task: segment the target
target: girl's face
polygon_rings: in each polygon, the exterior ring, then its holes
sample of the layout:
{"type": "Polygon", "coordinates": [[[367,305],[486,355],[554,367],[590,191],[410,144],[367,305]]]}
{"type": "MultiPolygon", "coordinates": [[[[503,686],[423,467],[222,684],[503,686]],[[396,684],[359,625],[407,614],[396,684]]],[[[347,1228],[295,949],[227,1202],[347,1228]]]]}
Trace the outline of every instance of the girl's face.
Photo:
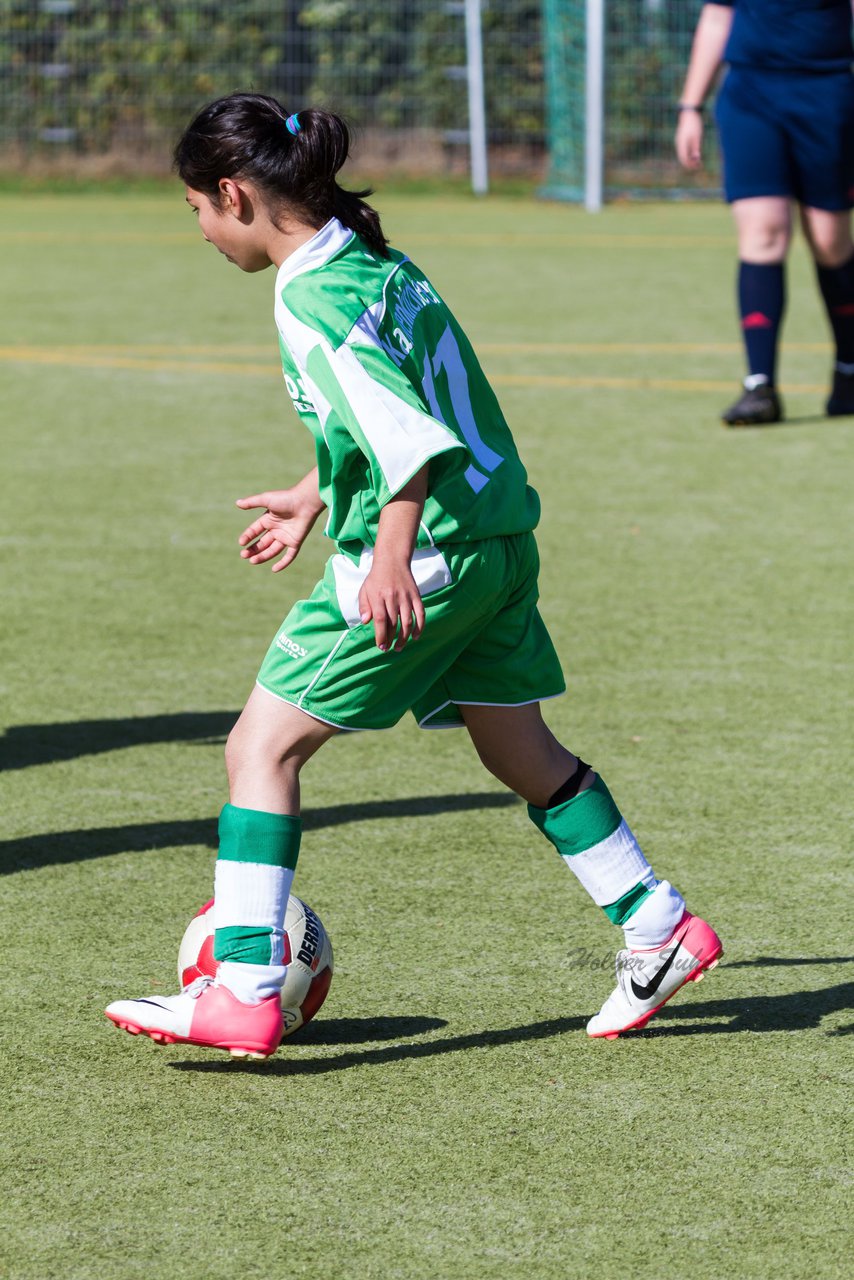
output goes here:
{"type": "Polygon", "coordinates": [[[268,251],[270,223],[261,210],[240,193],[233,196],[227,192],[223,196],[222,207],[218,208],[206,194],[186,187],[186,201],[197,214],[199,225],[205,240],[212,244],[230,261],[246,272],[257,272],[270,267],[272,260],[268,251]]]}

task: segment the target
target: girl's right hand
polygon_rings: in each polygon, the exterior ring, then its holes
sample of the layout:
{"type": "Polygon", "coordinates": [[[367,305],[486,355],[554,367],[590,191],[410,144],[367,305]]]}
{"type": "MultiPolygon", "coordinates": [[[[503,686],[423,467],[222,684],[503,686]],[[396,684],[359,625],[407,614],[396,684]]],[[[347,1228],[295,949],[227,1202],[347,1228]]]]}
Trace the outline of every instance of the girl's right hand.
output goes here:
{"type": "Polygon", "coordinates": [[[240,555],[252,565],[262,564],[276,557],[281,557],[271,567],[275,573],[293,562],[302,544],[323,508],[309,487],[299,485],[290,489],[266,492],[237,500],[236,505],[245,510],[260,507],[265,508],[264,514],[252,522],[239,537],[240,555]]]}
{"type": "Polygon", "coordinates": [[[358,599],[362,624],[374,623],[376,646],[384,652],[391,648],[396,652],[401,652],[409,640],[418,638],[424,629],[425,611],[420,592],[411,571],[409,563],[386,564],[375,555],[374,563],[361,588],[358,599]]]}

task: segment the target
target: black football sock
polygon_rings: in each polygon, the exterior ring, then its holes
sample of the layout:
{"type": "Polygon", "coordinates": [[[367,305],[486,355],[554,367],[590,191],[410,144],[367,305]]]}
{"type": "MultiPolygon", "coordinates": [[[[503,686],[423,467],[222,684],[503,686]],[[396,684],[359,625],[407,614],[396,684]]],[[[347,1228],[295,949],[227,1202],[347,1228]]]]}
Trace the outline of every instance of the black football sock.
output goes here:
{"type": "Polygon", "coordinates": [[[746,353],[749,377],[744,384],[749,387],[775,383],[778,338],[785,307],[785,271],[783,263],[769,264],[757,264],[740,261],[738,271],[738,302],[746,353]]]}
{"type": "Polygon", "coordinates": [[[847,262],[836,268],[817,266],[817,277],[835,339],[837,367],[849,375],[854,374],[854,254],[847,262]]]}

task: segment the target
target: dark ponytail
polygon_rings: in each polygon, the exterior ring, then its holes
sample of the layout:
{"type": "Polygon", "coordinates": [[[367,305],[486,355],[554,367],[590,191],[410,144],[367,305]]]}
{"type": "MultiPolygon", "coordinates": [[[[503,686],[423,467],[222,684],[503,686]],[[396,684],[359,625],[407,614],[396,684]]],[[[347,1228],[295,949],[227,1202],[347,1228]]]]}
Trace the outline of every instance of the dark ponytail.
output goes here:
{"type": "Polygon", "coordinates": [[[219,207],[219,182],[221,178],[247,179],[260,191],[274,219],[282,204],[290,207],[312,225],[321,226],[333,216],[359,234],[374,251],[386,258],[388,244],[377,212],[364,201],[370,190],[351,192],[339,186],[336,176],[349,155],[350,137],[346,123],[339,116],[321,109],[307,109],[290,116],[276,100],[261,94],[236,93],[210,103],[191,122],[175,147],[174,160],[176,169],[187,186],[205,194],[219,207]]]}

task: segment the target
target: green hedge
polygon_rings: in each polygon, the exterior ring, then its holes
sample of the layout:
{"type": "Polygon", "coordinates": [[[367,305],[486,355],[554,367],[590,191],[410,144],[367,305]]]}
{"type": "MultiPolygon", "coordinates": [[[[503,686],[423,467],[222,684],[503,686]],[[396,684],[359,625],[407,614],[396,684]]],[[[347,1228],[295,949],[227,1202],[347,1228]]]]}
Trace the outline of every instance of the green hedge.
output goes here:
{"type": "MultiPolygon", "coordinates": [[[[276,93],[292,110],[313,101],[336,107],[364,129],[424,127],[450,135],[467,127],[463,4],[436,0],[191,0],[142,4],[132,0],[0,0],[0,139],[32,149],[49,142],[66,142],[82,153],[163,149],[204,101],[239,87],[276,93]]],[[[700,0],[675,5],[665,0],[607,0],[607,135],[610,160],[654,161],[662,152],[700,0]]],[[[488,129],[492,143],[543,145],[545,104],[543,47],[549,47],[541,0],[494,0],[483,7],[488,129]]],[[[571,25],[573,57],[582,61],[552,125],[578,133],[583,110],[583,4],[553,1],[546,6],[554,21],[571,25]]]]}
{"type": "MultiPolygon", "coordinates": [[[[296,107],[311,100],[334,104],[363,126],[465,128],[466,86],[453,69],[465,67],[464,18],[434,0],[386,0],[386,4],[337,0],[233,0],[229,3],[145,3],[0,0],[0,93],[2,97],[2,130],[6,138],[31,145],[50,131],[73,130],[76,148],[90,153],[108,149],[119,140],[160,140],[164,132],[176,132],[201,102],[241,86],[275,93],[296,107]]],[[[496,135],[543,138],[540,6],[537,0],[512,0],[484,9],[484,33],[490,130],[496,135]]]]}

